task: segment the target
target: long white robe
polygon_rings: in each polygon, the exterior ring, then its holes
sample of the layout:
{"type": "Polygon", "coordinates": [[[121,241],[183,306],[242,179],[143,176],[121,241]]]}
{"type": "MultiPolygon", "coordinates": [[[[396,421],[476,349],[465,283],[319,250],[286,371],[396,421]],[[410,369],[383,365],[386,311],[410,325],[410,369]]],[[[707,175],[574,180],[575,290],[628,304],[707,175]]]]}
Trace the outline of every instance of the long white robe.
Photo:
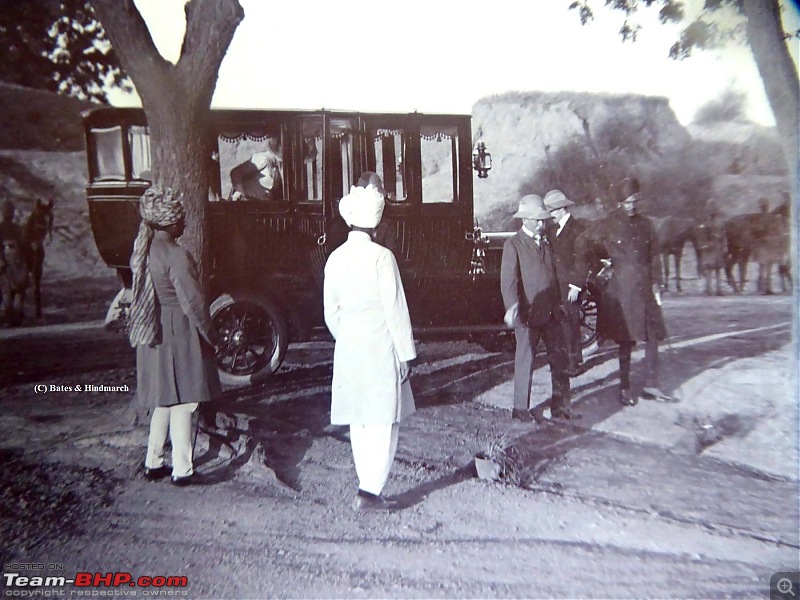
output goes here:
{"type": "Polygon", "coordinates": [[[349,234],[347,241],[330,255],[325,268],[324,291],[324,309],[325,321],[335,340],[332,392],[331,423],[339,425],[358,424],[366,425],[395,423],[414,412],[415,408],[410,385],[401,383],[400,362],[417,358],[406,300],[396,261],[391,251],[373,242],[367,233],[355,231],[349,234]]]}

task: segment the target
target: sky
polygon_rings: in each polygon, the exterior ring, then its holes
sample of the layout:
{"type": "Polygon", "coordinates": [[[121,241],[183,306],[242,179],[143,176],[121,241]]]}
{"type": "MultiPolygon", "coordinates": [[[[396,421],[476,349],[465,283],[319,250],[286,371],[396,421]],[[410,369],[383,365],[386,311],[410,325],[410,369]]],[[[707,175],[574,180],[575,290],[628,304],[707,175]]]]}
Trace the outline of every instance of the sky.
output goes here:
{"type": "MultiPolygon", "coordinates": [[[[576,11],[566,9],[572,0],[306,0],[239,0],[246,13],[223,61],[213,102],[213,107],[331,109],[385,112],[470,113],[474,103],[485,96],[511,91],[575,91],[638,94],[667,97],[680,122],[688,125],[697,109],[729,87],[746,92],[748,117],[761,124],[775,125],[750,49],[744,44],[732,44],[717,50],[697,52],[689,59],[678,61],[667,58],[670,45],[678,39],[679,26],[659,24],[656,10],[642,9],[634,16],[643,27],[636,43],[623,43],[617,33],[624,20],[623,13],[605,8],[603,0],[595,1],[595,20],[581,27],[576,11]]],[[[185,29],[184,0],[135,0],[163,57],[177,61],[185,29]]],[[[790,2],[784,17],[787,31],[799,29],[796,4],[790,2]]],[[[117,105],[137,105],[139,99],[114,92],[110,100],[117,105]]],[[[689,0],[687,4],[699,7],[703,0],[689,0]]],[[[792,47],[797,62],[797,41],[792,47]]]]}

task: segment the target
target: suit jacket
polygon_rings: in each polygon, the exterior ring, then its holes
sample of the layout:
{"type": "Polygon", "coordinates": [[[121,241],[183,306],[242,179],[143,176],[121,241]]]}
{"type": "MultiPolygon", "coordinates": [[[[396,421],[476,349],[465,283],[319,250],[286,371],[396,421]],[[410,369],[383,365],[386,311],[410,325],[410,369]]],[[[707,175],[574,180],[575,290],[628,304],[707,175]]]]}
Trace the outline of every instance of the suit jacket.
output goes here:
{"type": "Polygon", "coordinates": [[[587,227],[586,222],[571,215],[560,232],[557,236],[558,227],[557,223],[553,228],[549,236],[554,253],[557,275],[559,280],[562,299],[566,301],[570,284],[582,289],[586,283],[586,273],[581,270],[577,262],[575,248],[575,240],[587,227]]]}
{"type": "Polygon", "coordinates": [[[520,318],[527,326],[539,326],[545,324],[552,318],[558,318],[562,311],[561,298],[553,251],[548,242],[544,242],[545,254],[543,259],[534,240],[522,230],[504,242],[501,266],[501,292],[506,310],[518,302],[520,318]]]}

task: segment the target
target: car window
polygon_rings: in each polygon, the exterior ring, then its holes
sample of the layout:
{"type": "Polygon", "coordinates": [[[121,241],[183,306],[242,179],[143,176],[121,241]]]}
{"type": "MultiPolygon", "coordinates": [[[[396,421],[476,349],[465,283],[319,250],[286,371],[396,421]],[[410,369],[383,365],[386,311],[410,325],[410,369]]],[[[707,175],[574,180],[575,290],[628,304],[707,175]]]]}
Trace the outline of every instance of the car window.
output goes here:
{"type": "Polygon", "coordinates": [[[332,188],[336,197],[340,198],[349,193],[351,187],[354,183],[353,178],[354,169],[353,160],[353,125],[350,119],[332,118],[330,127],[332,147],[332,188]]]}
{"type": "Polygon", "coordinates": [[[151,162],[150,141],[149,130],[147,126],[132,125],[129,129],[128,135],[131,152],[132,166],[132,178],[137,179],[148,180],[152,180],[151,162]]]}
{"type": "Polygon", "coordinates": [[[245,133],[220,133],[218,141],[221,195],[223,199],[235,201],[247,201],[282,200],[284,196],[283,191],[283,165],[281,136],[279,132],[253,130],[245,133]]]}
{"type": "Polygon", "coordinates": [[[122,139],[122,126],[115,126],[107,128],[93,128],[90,133],[95,149],[93,156],[93,171],[95,180],[125,180],[125,169],[122,139]]]}
{"type": "Polygon", "coordinates": [[[375,156],[375,171],[381,178],[390,201],[402,202],[407,199],[407,190],[405,170],[406,166],[405,160],[406,140],[404,131],[400,129],[377,128],[370,131],[373,143],[375,156]]]}
{"type": "Polygon", "coordinates": [[[457,128],[453,126],[449,127],[423,126],[420,130],[420,139],[422,174],[422,203],[454,203],[458,195],[457,183],[458,179],[457,167],[458,147],[457,128]]]}

